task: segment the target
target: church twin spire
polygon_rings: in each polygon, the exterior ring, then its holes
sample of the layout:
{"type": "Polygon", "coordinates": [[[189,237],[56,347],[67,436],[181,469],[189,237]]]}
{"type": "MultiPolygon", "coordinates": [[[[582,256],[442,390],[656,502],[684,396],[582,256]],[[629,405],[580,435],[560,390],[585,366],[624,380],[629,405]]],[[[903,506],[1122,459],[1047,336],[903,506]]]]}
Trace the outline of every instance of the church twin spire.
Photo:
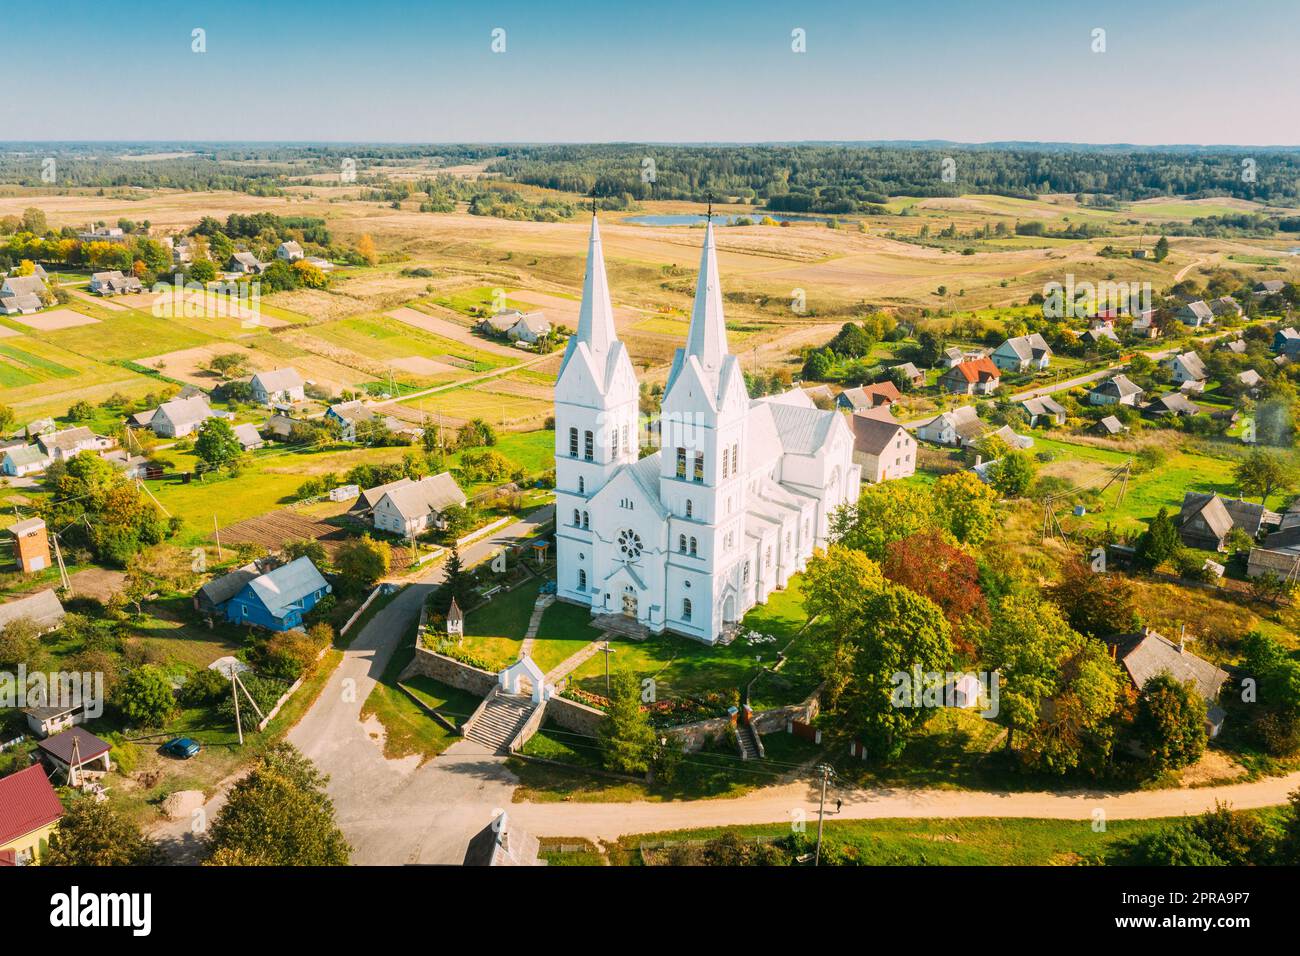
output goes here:
{"type": "Polygon", "coordinates": [[[718,271],[713,227],[711,217],[707,225],[691,319],[685,351],[687,356],[694,355],[706,372],[718,372],[723,359],[728,353],[720,283],[718,271]]]}

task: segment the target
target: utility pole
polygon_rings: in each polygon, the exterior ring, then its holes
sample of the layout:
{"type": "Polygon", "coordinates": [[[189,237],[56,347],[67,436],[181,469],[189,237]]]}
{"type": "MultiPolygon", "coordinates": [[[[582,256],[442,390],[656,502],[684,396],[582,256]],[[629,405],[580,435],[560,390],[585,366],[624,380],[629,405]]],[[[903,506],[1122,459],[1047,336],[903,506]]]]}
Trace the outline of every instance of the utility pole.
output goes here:
{"type": "Polygon", "coordinates": [[[824,816],[826,794],[829,777],[833,774],[833,770],[829,764],[821,763],[816,769],[822,776],[818,829],[816,846],[814,858],[814,866],[819,866],[820,852],[822,843],[824,816]]]}
{"type": "Polygon", "coordinates": [[[66,592],[70,590],[70,580],[62,557],[57,532],[51,535],[54,547],[54,551],[60,574],[61,589],[66,592]]]}
{"type": "Polygon", "coordinates": [[[216,513],[213,514],[214,531],[215,539],[218,552],[219,561],[223,559],[223,554],[220,539],[218,523],[216,513]]]}

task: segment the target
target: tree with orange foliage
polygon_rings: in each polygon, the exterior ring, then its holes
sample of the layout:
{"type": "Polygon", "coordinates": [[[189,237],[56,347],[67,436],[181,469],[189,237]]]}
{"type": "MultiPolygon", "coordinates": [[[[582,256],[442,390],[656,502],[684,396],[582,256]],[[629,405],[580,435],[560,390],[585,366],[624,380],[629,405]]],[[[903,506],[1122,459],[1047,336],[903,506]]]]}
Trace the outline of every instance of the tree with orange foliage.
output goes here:
{"type": "Polygon", "coordinates": [[[366,263],[372,266],[378,264],[378,254],[373,240],[369,234],[365,234],[359,240],[357,244],[357,252],[366,263]]]}
{"type": "Polygon", "coordinates": [[[940,608],[950,625],[953,642],[963,655],[973,654],[973,648],[963,636],[962,624],[972,618],[987,622],[988,611],[984,595],[979,584],[977,563],[972,557],[955,545],[945,533],[936,529],[926,529],[888,543],[882,569],[886,578],[930,599],[940,608]]]}

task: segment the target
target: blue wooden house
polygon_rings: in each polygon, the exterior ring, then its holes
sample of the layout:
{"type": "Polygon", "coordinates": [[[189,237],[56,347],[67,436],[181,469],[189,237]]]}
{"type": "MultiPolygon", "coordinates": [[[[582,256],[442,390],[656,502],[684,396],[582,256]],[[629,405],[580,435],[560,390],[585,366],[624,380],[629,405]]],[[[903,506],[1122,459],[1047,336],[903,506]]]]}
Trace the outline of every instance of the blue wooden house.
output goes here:
{"type": "Polygon", "coordinates": [[[304,614],[310,612],[332,589],[308,557],[301,557],[291,562],[248,581],[224,606],[225,617],[232,623],[252,625],[274,631],[283,631],[302,627],[304,614]]]}

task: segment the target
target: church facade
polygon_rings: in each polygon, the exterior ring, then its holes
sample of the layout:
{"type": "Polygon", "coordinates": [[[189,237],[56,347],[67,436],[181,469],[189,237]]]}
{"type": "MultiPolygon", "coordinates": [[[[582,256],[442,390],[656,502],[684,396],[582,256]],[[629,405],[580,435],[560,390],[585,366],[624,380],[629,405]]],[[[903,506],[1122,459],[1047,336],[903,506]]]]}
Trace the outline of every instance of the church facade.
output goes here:
{"type": "Polygon", "coordinates": [[[625,345],[617,338],[597,220],[593,217],[578,328],[568,341],[555,388],[557,597],[590,607],[593,615],[618,614],[632,618],[654,634],[670,631],[712,644],[749,609],[786,583],[827,540],[829,519],[836,507],[858,500],[861,467],[853,462],[853,434],[842,414],[817,409],[800,388],[758,400],[749,399],[738,359],[728,351],[712,223],[706,229],[696,293],[685,346],[676,351],[664,391],[657,429],[660,450],[639,458],[639,386],[625,345]]]}

